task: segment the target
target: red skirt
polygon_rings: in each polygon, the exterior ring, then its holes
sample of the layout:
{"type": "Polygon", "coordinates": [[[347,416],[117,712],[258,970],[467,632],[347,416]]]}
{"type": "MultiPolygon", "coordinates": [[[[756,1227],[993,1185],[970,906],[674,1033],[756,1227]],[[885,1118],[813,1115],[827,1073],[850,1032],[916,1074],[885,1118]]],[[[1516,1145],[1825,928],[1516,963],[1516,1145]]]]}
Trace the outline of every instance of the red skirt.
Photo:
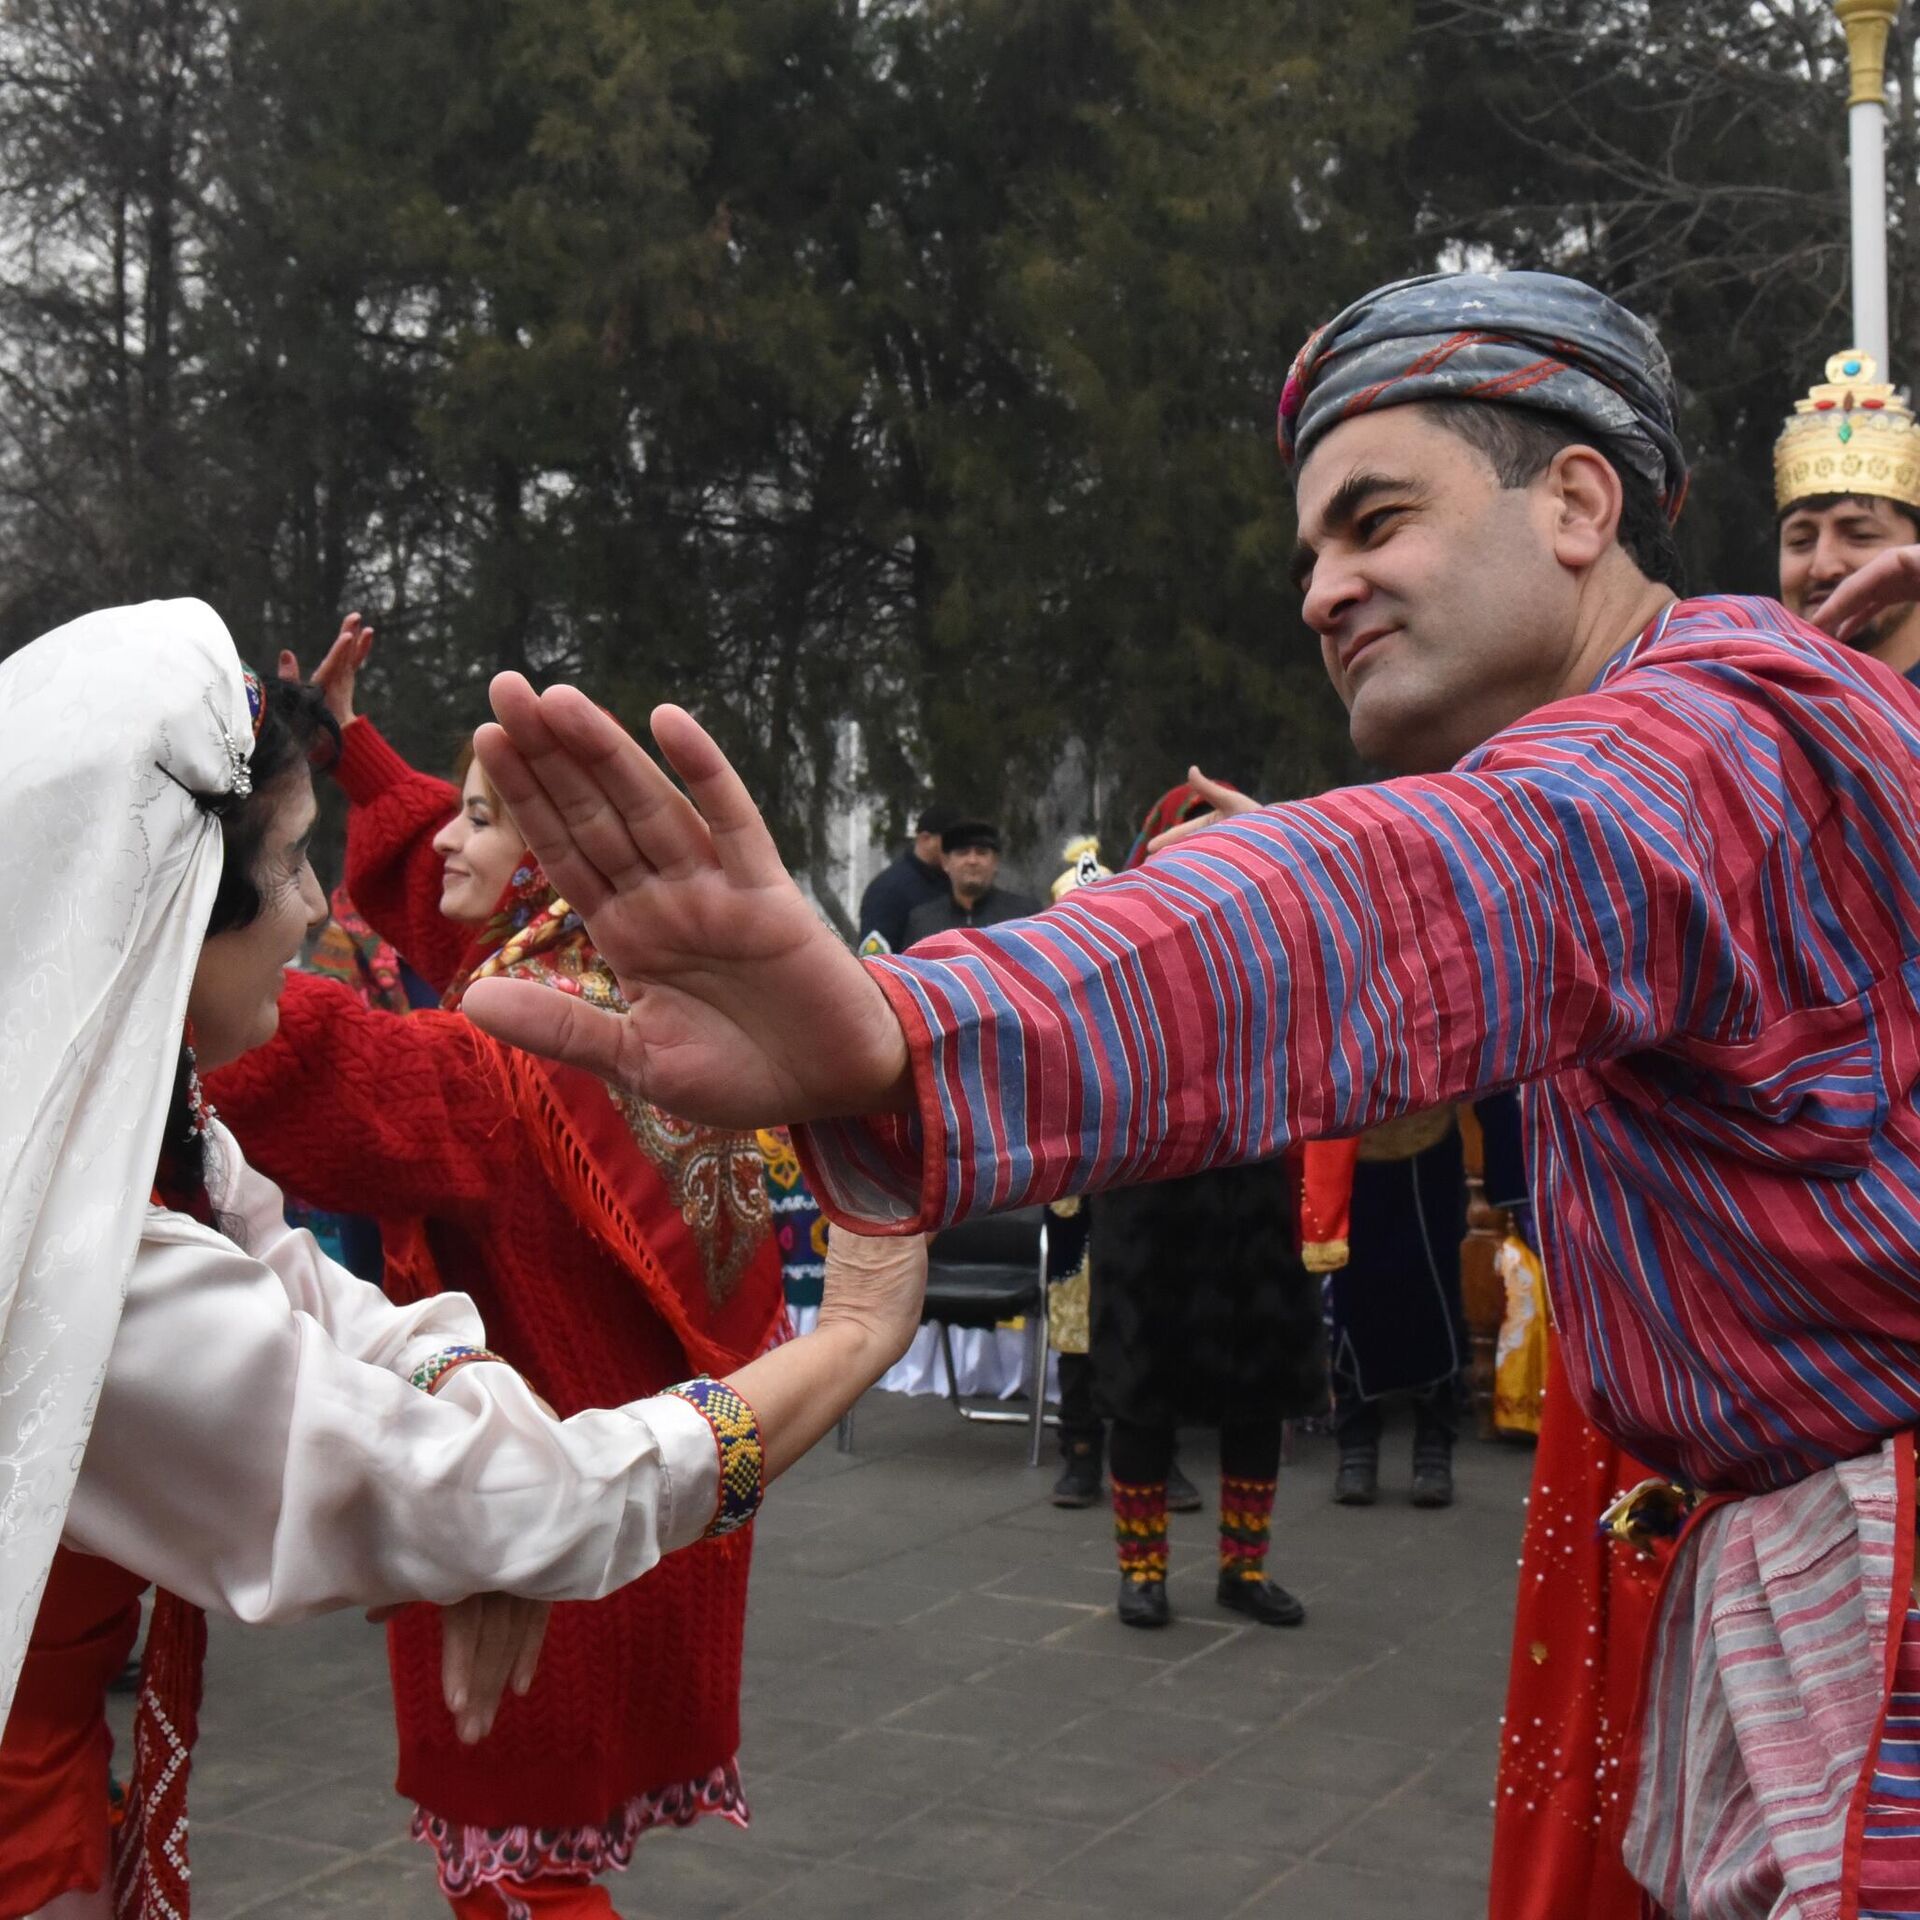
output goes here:
{"type": "Polygon", "coordinates": [[[106,1716],[107,1686],[124,1667],[139,1633],[141,1580],[109,1562],[62,1548],[57,1551],[0,1746],[0,1920],[19,1920],[63,1893],[96,1890],[106,1881],[109,1865],[109,1766],[112,1744],[106,1716]]]}
{"type": "Polygon", "coordinates": [[[1490,1920],[1640,1920],[1649,1908],[1622,1863],[1620,1842],[1628,1809],[1621,1803],[1622,1746],[1634,1726],[1641,1667],[1659,1590],[1661,1563],[1598,1533],[1598,1518],[1617,1495],[1649,1477],[1648,1471],[1600,1435],[1573,1399],[1552,1339],[1523,1548],[1508,1691],[1496,1785],[1490,1920]]]}

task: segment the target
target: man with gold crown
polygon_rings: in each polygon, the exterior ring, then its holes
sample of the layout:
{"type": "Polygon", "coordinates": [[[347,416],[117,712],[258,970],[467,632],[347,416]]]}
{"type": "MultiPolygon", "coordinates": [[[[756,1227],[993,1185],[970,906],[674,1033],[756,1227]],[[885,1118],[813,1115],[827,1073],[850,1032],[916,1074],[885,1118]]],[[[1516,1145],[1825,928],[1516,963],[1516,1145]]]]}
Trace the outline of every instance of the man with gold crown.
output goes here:
{"type": "MultiPolygon", "coordinates": [[[[1920,430],[1906,392],[1878,379],[1879,370],[1871,356],[1851,348],[1828,359],[1825,380],[1815,384],[1788,417],[1775,447],[1775,491],[1778,516],[1780,597],[1790,610],[1824,628],[1836,589],[1877,560],[1920,545],[1920,430]]],[[[1915,597],[1881,605],[1847,636],[1848,642],[1912,681],[1920,676],[1920,569],[1910,571],[1895,559],[1883,564],[1891,591],[1910,590],[1915,597]]]]}

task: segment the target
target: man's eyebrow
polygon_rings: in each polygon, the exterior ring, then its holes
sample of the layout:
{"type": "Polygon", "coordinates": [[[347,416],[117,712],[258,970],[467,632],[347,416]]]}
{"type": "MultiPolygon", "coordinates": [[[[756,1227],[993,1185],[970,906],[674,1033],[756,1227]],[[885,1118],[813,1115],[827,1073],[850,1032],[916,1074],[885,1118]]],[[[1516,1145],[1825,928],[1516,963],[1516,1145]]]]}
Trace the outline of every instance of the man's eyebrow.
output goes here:
{"type": "MultiPolygon", "coordinates": [[[[1322,527],[1325,532],[1339,533],[1349,529],[1372,499],[1383,493],[1413,494],[1418,490],[1410,479],[1363,469],[1349,476],[1331,496],[1321,516],[1322,527]]],[[[1316,556],[1314,549],[1303,541],[1296,545],[1289,567],[1289,577],[1296,591],[1304,593],[1316,556]]]]}

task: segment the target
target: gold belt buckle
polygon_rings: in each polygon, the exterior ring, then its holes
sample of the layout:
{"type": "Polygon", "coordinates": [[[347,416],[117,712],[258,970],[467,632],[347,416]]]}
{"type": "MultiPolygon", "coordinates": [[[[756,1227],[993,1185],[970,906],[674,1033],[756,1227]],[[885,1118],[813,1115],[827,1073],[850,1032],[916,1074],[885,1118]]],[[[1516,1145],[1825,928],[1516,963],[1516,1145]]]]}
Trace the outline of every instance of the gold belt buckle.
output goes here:
{"type": "Polygon", "coordinates": [[[1684,1485],[1655,1477],[1647,1479],[1617,1497],[1603,1513],[1600,1520],[1601,1533],[1649,1555],[1657,1545],[1675,1539],[1699,1500],[1696,1492],[1684,1485]]]}

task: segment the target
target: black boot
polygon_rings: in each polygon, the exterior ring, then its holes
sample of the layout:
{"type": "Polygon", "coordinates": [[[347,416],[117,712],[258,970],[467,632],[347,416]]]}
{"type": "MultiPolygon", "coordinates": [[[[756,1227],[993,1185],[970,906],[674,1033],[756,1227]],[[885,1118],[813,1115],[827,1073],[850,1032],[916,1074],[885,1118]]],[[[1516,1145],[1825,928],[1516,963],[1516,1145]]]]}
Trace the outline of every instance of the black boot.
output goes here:
{"type": "Polygon", "coordinates": [[[1378,1473],[1379,1453],[1377,1441],[1341,1447],[1333,1492],[1334,1502],[1346,1506],[1362,1507],[1374,1505],[1378,1496],[1378,1473]]]}
{"type": "Polygon", "coordinates": [[[1100,1444],[1095,1440],[1077,1439],[1063,1445],[1063,1469],[1050,1494],[1052,1504],[1060,1508],[1083,1509],[1097,1504],[1102,1496],[1102,1469],[1100,1444]]]}
{"type": "Polygon", "coordinates": [[[1122,1574],[1117,1605],[1118,1616],[1122,1624],[1142,1628],[1160,1628],[1169,1624],[1172,1616],[1164,1579],[1137,1580],[1122,1574]]]}
{"type": "Polygon", "coordinates": [[[1455,1496],[1452,1460],[1454,1435],[1448,1429],[1423,1424],[1416,1430],[1413,1453],[1411,1502],[1416,1508],[1436,1509],[1450,1507],[1455,1496]]]}
{"type": "Polygon", "coordinates": [[[1297,1626],[1305,1621],[1305,1608],[1297,1598],[1277,1583],[1265,1577],[1248,1578],[1240,1574],[1223,1572],[1218,1579],[1216,1598],[1220,1605],[1248,1616],[1259,1623],[1274,1626],[1297,1626]]]}
{"type": "Polygon", "coordinates": [[[1170,1463],[1167,1476],[1167,1505],[1170,1512],[1188,1513],[1201,1510],[1203,1502],[1200,1492],[1185,1476],[1176,1460],[1170,1463]]]}

